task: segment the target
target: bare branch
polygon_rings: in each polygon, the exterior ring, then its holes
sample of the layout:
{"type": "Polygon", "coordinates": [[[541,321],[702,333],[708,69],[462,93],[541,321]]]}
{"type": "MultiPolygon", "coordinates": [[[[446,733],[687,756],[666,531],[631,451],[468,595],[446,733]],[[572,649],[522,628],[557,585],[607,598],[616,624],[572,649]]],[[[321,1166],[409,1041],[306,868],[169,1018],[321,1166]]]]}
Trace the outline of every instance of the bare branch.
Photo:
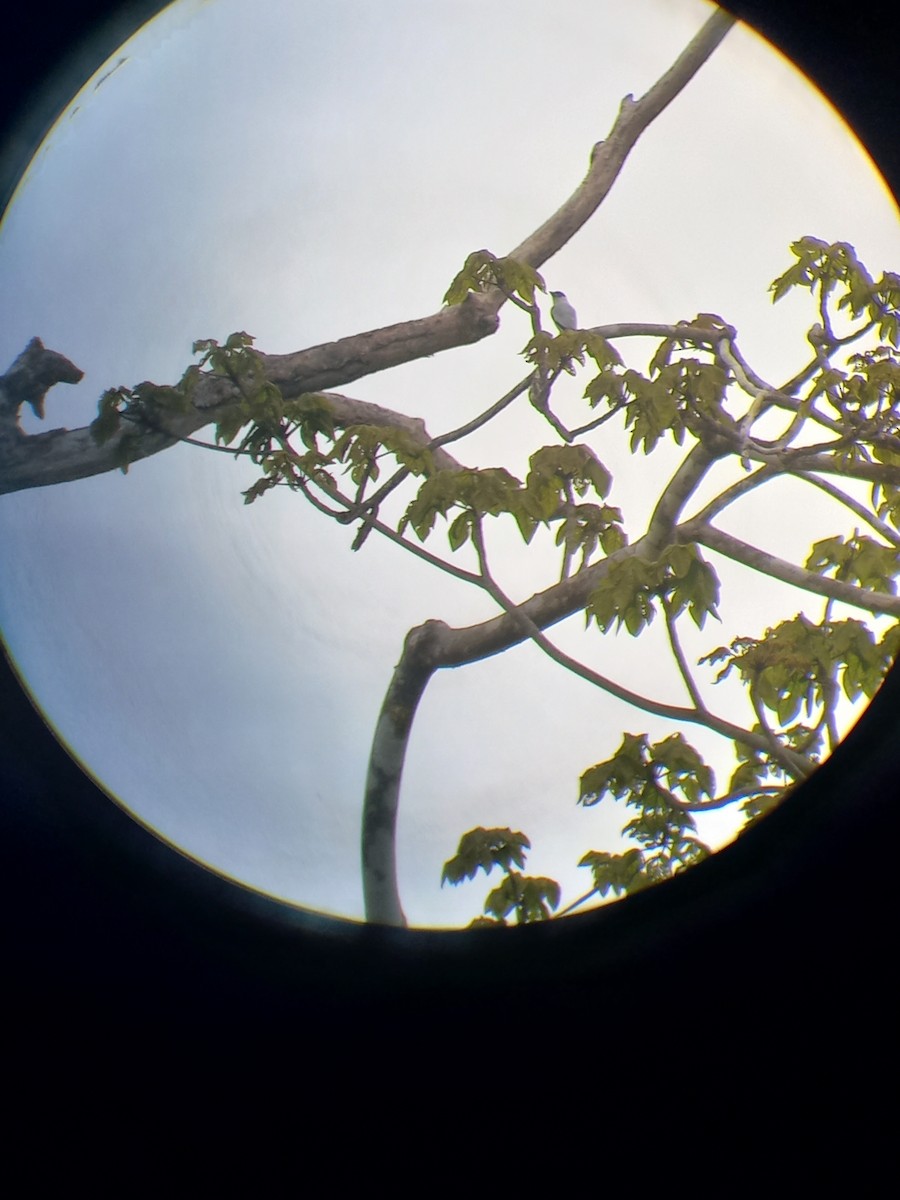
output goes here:
{"type": "Polygon", "coordinates": [[[428,448],[433,450],[455,441],[460,440],[487,424],[496,416],[527,390],[533,378],[533,373],[519,382],[502,397],[478,416],[466,423],[431,440],[428,444],[428,448]]]}
{"type": "Polygon", "coordinates": [[[407,634],[400,661],[395,669],[378,718],[369,760],[362,826],[362,862],[365,909],[368,922],[405,927],[406,919],[400,902],[396,866],[396,827],[400,785],[409,737],[417,707],[436,665],[433,655],[435,636],[444,626],[442,622],[430,621],[407,634]]]}
{"type": "Polygon", "coordinates": [[[698,542],[731,559],[764,574],[816,594],[834,599],[869,612],[900,616],[900,597],[866,589],[804,569],[748,544],[707,524],[697,521],[688,521],[678,528],[678,539],[683,542],[698,542]]]}
{"type": "MultiPolygon", "coordinates": [[[[507,297],[496,288],[431,315],[369,331],[285,355],[260,355],[265,376],[289,398],[343,385],[363,377],[458,346],[474,343],[495,332],[499,324],[498,313],[507,297]]],[[[637,102],[626,98],[607,141],[595,145],[589,174],[560,210],[512,252],[512,256],[535,267],[557,252],[585,223],[607,195],[641,133],[680,92],[723,39],[736,18],[717,9],[667,73],[637,102]]],[[[80,479],[116,469],[122,461],[121,432],[99,448],[86,428],[73,430],[57,429],[6,444],[0,439],[0,494],[80,479]]],[[[213,421],[240,397],[232,384],[219,376],[205,375],[193,395],[194,411],[167,421],[170,436],[144,431],[129,449],[128,461],[135,462],[164,450],[213,421]]]]}
{"type": "Polygon", "coordinates": [[[628,95],[623,101],[617,118],[607,139],[594,147],[590,168],[581,185],[554,215],[511,252],[511,257],[537,268],[560,250],[585,224],[603,201],[620,173],[628,154],[644,130],[683,89],[724,38],[737,19],[719,8],[708,20],[671,67],[638,102],[628,95]]]}
{"type": "MultiPolygon", "coordinates": [[[[650,714],[704,726],[731,739],[767,753],[773,753],[769,740],[715,715],[702,704],[693,709],[666,704],[641,695],[625,688],[567,655],[552,643],[525,611],[526,605],[517,605],[505,595],[490,574],[480,524],[476,520],[473,524],[473,536],[486,589],[521,635],[516,640],[530,639],[549,657],[572,673],[620,700],[650,714]]],[[[784,762],[795,777],[803,777],[810,772],[814,764],[777,743],[779,761],[784,762]]],[[[439,640],[447,644],[456,631],[444,624],[439,640]]],[[[442,653],[438,647],[435,653],[439,659],[442,653]]],[[[439,661],[438,666],[449,665],[439,661]]]]}
{"type": "Polygon", "coordinates": [[[787,788],[783,785],[755,785],[727,792],[718,797],[714,797],[704,801],[689,802],[685,801],[676,801],[677,805],[686,811],[695,812],[702,812],[716,810],[730,806],[738,800],[749,796],[766,795],[779,795],[784,793],[787,788]]]}
{"type": "Polygon", "coordinates": [[[794,476],[805,481],[825,492],[846,507],[893,545],[900,548],[900,535],[885,522],[880,519],[868,508],[848,495],[841,489],[827,481],[819,478],[810,472],[796,471],[794,476]]]}
{"type": "Polygon", "coordinates": [[[701,523],[707,523],[732,503],[749,492],[778,477],[785,473],[770,465],[765,465],[726,488],[711,500],[692,520],[701,523]]]}
{"type": "Polygon", "coordinates": [[[555,914],[557,918],[568,915],[598,893],[599,889],[595,887],[588,891],[555,914]]]}
{"type": "Polygon", "coordinates": [[[366,505],[360,506],[335,487],[330,487],[325,480],[311,477],[307,475],[299,458],[286,438],[278,437],[278,442],[285,454],[289,457],[300,474],[306,477],[306,482],[301,481],[299,486],[304,495],[319,511],[343,524],[359,519],[365,529],[373,529],[408,552],[446,573],[462,581],[482,586],[480,577],[441,558],[406,538],[366,510],[366,505]],[[316,486],[326,495],[344,508],[344,512],[335,512],[318,500],[311,491],[310,484],[316,486]]]}
{"type": "Polygon", "coordinates": [[[662,601],[665,615],[669,643],[687,691],[692,702],[698,711],[705,712],[706,706],[701,696],[694,680],[683,652],[677,632],[676,619],[673,615],[671,605],[665,596],[662,601]]]}

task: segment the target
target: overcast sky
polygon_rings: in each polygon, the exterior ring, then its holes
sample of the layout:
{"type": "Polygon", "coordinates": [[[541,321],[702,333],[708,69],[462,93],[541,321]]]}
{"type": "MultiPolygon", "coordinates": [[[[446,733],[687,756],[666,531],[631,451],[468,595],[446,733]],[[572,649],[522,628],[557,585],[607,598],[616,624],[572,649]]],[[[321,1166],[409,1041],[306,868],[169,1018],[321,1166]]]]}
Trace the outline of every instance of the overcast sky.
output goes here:
{"type": "MultiPolygon", "coordinates": [[[[331,0],[181,0],[129,41],[75,96],[29,170],[0,229],[0,360],[5,368],[35,334],[86,371],[82,384],[49,393],[45,427],[87,425],[105,387],[179,378],[195,340],[246,329],[266,352],[286,352],[433,311],[470,250],[509,251],[561,204],[585,173],[591,146],[608,132],[624,93],[643,94],[671,63],[712,10],[699,0],[433,0],[331,0]]],[[[373,537],[354,555],[349,530],[328,524],[298,497],[280,491],[247,508],[239,495],[256,473],[227,456],[180,446],[121,473],[0,498],[0,627],[17,664],[58,733],[112,794],[164,837],[217,869],[286,900],[343,916],[360,917],[359,826],[366,757],[380,703],[407,629],[432,616],[463,625],[492,614],[486,600],[373,537]]],[[[789,264],[788,243],[805,234],[851,242],[875,274],[899,266],[900,229],[892,199],[852,135],[800,75],[745,27],[738,27],[637,145],[610,196],[586,229],[542,269],[549,287],[565,289],[585,326],[615,320],[671,321],[712,310],[736,326],[745,356],[775,383],[804,363],[804,332],[815,317],[798,297],[771,306],[766,287],[789,264]]],[[[622,706],[565,673],[530,646],[435,677],[420,709],[403,783],[399,839],[401,897],[412,924],[468,923],[487,890],[481,883],[440,891],[440,867],[472,825],[510,825],[532,837],[529,870],[561,879],[569,902],[591,882],[574,864],[587,849],[614,849],[624,811],[575,806],[580,772],[614,752],[625,730],[663,738],[673,726],[622,706]]],[[[352,385],[348,393],[423,417],[434,435],[475,415],[521,378],[527,329],[519,313],[504,310],[498,336],[352,385]]],[[[577,618],[553,630],[555,641],[630,686],[684,704],[676,676],[665,674],[658,628],[646,641],[589,635],[577,618]]],[[[693,657],[798,611],[799,593],[744,578],[715,626],[687,642],[693,657]]],[[[752,517],[766,547],[798,556],[813,538],[846,527],[787,490],[752,517]]],[[[636,537],[675,455],[629,461],[606,431],[596,451],[618,473],[612,494],[636,537]]],[[[457,451],[470,465],[504,465],[520,474],[548,433],[525,405],[457,451]]],[[[499,538],[501,581],[520,598],[552,581],[552,560],[499,538]]],[[[718,738],[687,730],[688,738],[725,764],[718,738]]],[[[731,827],[722,820],[706,828],[721,840],[731,827]]],[[[736,572],[717,561],[725,588],[736,572]]]]}

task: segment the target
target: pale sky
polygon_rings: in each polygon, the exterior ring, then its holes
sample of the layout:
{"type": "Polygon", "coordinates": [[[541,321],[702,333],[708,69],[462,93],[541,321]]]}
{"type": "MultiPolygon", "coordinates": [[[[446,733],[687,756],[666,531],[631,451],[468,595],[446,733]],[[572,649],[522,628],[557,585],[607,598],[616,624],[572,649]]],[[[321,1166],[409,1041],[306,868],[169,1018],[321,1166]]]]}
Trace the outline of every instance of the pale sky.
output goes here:
{"type": "MultiPolygon", "coordinates": [[[[560,0],[553,9],[532,0],[461,0],[306,3],[299,0],[182,0],[149,24],[88,81],[40,150],[0,229],[0,358],[5,368],[35,334],[86,371],[82,384],[49,393],[45,428],[88,424],[105,387],[179,378],[195,340],[246,329],[265,352],[285,352],[434,311],[469,251],[507,252],[557,208],[583,177],[592,145],[609,131],[623,94],[642,95],[669,66],[712,9],[700,0],[560,0]]],[[[111,793],[162,836],[218,870],[289,901],[342,916],[362,917],[358,837],[365,766],[376,715],[407,630],[432,616],[463,625],[493,614],[486,599],[372,537],[354,555],[351,531],[329,524],[299,497],[278,491],[247,508],[240,494],[256,473],[227,456],[182,446],[119,473],[0,498],[0,627],[17,664],[58,733],[111,793]]],[[[739,26],[633,150],[613,192],[587,227],[541,270],[549,287],[565,289],[585,326],[616,320],[671,321],[712,310],[737,327],[742,351],[759,373],[777,383],[806,362],[804,332],[815,316],[799,297],[771,305],[767,285],[790,264],[788,244],[804,234],[851,242],[875,275],[900,263],[898,212],[863,151],[822,98],[781,57],[739,26]]],[[[568,903],[591,885],[577,861],[588,849],[616,849],[625,809],[576,807],[579,774],[615,751],[624,731],[666,737],[675,727],[609,699],[529,647],[433,678],[419,713],[403,782],[399,838],[401,899],[413,925],[467,924],[494,881],[440,890],[441,866],[471,826],[508,825],[531,836],[528,872],[559,878],[568,903]]],[[[424,417],[434,435],[480,412],[525,374],[519,351],[530,336],[522,314],[505,309],[497,336],[343,388],[350,394],[424,417]]],[[[646,640],[584,632],[578,617],[552,630],[557,643],[632,688],[685,703],[656,627],[646,640]]],[[[764,585],[715,560],[723,585],[722,623],[684,641],[695,658],[740,633],[754,633],[812,603],[784,585],[764,585]]],[[[635,538],[678,454],[631,460],[609,425],[593,445],[616,476],[611,496],[635,538]]],[[[775,508],[734,516],[769,549],[793,554],[848,525],[786,490],[775,508]]],[[[525,404],[453,452],[470,465],[504,465],[519,474],[550,433],[525,404]]],[[[497,536],[500,581],[520,598],[553,581],[553,558],[497,536]]],[[[685,729],[690,740],[726,771],[727,750],[714,735],[685,729]]],[[[721,840],[734,826],[725,819],[700,829],[721,840]]],[[[748,720],[713,691],[719,710],[748,720]]]]}

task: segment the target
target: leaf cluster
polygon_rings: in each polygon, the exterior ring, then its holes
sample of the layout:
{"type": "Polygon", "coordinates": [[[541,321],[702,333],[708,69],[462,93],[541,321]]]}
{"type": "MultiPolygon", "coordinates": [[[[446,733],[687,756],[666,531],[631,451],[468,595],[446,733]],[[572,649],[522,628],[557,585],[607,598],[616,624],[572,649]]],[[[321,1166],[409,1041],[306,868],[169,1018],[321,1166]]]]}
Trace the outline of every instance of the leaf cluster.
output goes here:
{"type": "Polygon", "coordinates": [[[535,305],[535,291],[546,292],[544,280],[536,270],[527,264],[508,256],[499,258],[485,248],[469,254],[462,269],[454,278],[443,299],[444,303],[451,306],[461,304],[470,293],[482,293],[493,287],[498,287],[508,296],[518,296],[527,306],[535,305]]]}
{"type": "Polygon", "coordinates": [[[647,796],[659,794],[664,782],[664,792],[669,803],[676,803],[674,796],[676,790],[682,794],[681,802],[695,803],[712,795],[715,784],[714,774],[698,753],[678,732],[659,742],[650,744],[646,735],[625,734],[619,748],[611,758],[586,770],[581,777],[578,802],[590,808],[608,795],[615,799],[626,797],[643,804],[647,796]]]}
{"type": "Polygon", "coordinates": [[[612,481],[610,473],[589,447],[582,445],[552,445],[537,450],[529,459],[529,472],[524,483],[504,468],[442,470],[428,477],[406,509],[398,528],[401,533],[410,525],[421,542],[431,534],[438,516],[447,518],[453,509],[461,509],[448,526],[448,540],[454,551],[469,541],[476,522],[483,516],[509,515],[515,520],[523,540],[530,543],[538,524],[548,525],[552,518],[563,517],[565,522],[556,544],[566,544],[567,551],[581,548],[585,560],[600,545],[608,554],[626,542],[619,509],[590,502],[580,504],[575,500],[591,493],[602,500],[608,493],[612,481]]]}
{"type": "Polygon", "coordinates": [[[556,336],[544,330],[538,331],[527,344],[522,352],[527,362],[544,370],[555,371],[562,369],[572,371],[572,364],[577,361],[583,366],[590,357],[601,373],[610,372],[623,367],[623,362],[617,350],[606,338],[594,330],[561,330],[556,336]]]}
{"type": "Polygon", "coordinates": [[[700,806],[713,795],[715,784],[714,772],[679,732],[651,745],[646,735],[625,734],[618,750],[610,759],[592,766],[581,775],[578,801],[590,808],[608,796],[638,811],[636,816],[623,827],[623,834],[640,844],[640,854],[627,859],[592,852],[578,863],[599,871],[604,895],[610,888],[628,890],[663,879],[708,855],[708,847],[698,839],[690,806],[700,806]]]}
{"type": "Polygon", "coordinates": [[[556,881],[543,877],[522,875],[526,854],[532,844],[525,835],[507,828],[488,829],[477,827],[462,836],[455,856],[444,864],[441,881],[457,885],[465,879],[473,879],[480,869],[489,874],[496,867],[500,867],[505,877],[489,894],[484,903],[485,916],[474,919],[472,925],[495,924],[507,925],[507,918],[513,915],[517,924],[548,920],[560,902],[560,887],[556,881]]]}
{"type": "Polygon", "coordinates": [[[121,433],[116,448],[116,465],[125,475],[139,447],[139,427],[159,429],[159,418],[167,414],[178,414],[188,412],[191,406],[191,393],[196,380],[196,373],[191,366],[176,386],[164,386],[145,381],[131,388],[122,387],[107,389],[102,395],[98,404],[98,415],[89,427],[92,438],[99,447],[121,433]],[[122,433],[123,420],[129,428],[122,433]]]}
{"type": "Polygon", "coordinates": [[[900,572],[900,552],[896,547],[884,545],[856,531],[852,537],[835,536],[815,543],[805,564],[806,568],[825,576],[832,574],[835,579],[856,584],[862,588],[892,594],[896,592],[896,579],[900,572]]]}
{"type": "Polygon", "coordinates": [[[667,433],[679,447],[687,431],[699,439],[713,431],[733,436],[736,432],[735,422],[723,407],[729,378],[707,344],[708,335],[699,341],[695,331],[734,332],[719,318],[701,313],[693,322],[684,324],[684,337],[662,339],[644,374],[632,367],[626,367],[617,349],[596,330],[565,330],[555,336],[539,330],[522,351],[529,362],[535,365],[549,384],[562,369],[574,374],[574,363],[585,365],[590,358],[598,370],[585,386],[584,397],[593,409],[605,402],[610,413],[621,410],[625,413],[625,429],[631,429],[630,450],[650,454],[667,433]],[[699,347],[710,357],[700,358],[685,351],[699,347]]]}
{"type": "Polygon", "coordinates": [[[733,427],[733,421],[723,408],[727,377],[721,365],[692,357],[681,358],[657,367],[658,354],[651,365],[651,378],[645,378],[635,371],[626,372],[623,381],[629,394],[626,412],[626,427],[631,429],[630,447],[633,452],[640,448],[645,455],[653,451],[664,434],[668,433],[677,445],[682,445],[686,431],[700,439],[709,431],[733,427]]]}
{"type": "Polygon", "coordinates": [[[238,387],[241,399],[220,413],[215,429],[216,444],[230,445],[243,427],[250,424],[250,430],[235,452],[246,453],[259,462],[271,447],[271,436],[294,411],[298,402],[285,403],[278,388],[267,379],[260,357],[252,348],[253,338],[245,332],[235,332],[221,345],[214,339],[202,339],[193,344],[193,353],[201,355],[200,361],[189,366],[177,384],[170,386],[145,381],[132,388],[120,387],[106,390],[100,398],[97,416],[89,428],[96,444],[103,445],[121,432],[123,420],[133,428],[120,439],[118,448],[121,469],[125,472],[138,443],[138,434],[148,429],[166,433],[165,417],[190,413],[196,386],[204,375],[218,375],[227,378],[238,387]]]}
{"type": "MultiPolygon", "coordinates": [[[[807,289],[823,304],[833,297],[837,309],[854,318],[866,317],[876,331],[879,338],[890,342],[896,350],[900,345],[900,275],[886,271],[876,282],[857,257],[854,247],[844,242],[830,244],[820,239],[807,236],[792,243],[791,250],[797,261],[771,283],[772,298],[775,303],[795,287],[807,289]]],[[[818,335],[827,337],[829,331],[822,329],[818,335]]]]}
{"type": "Polygon", "coordinates": [[[796,719],[803,708],[808,719],[818,707],[826,716],[834,711],[838,683],[849,700],[854,701],[862,694],[869,698],[874,695],[900,646],[900,625],[895,624],[878,640],[869,628],[859,620],[826,621],[815,624],[802,614],[766,630],[761,638],[740,637],[702,657],[701,663],[725,663],[714,681],[719,682],[735,670],[749,689],[752,700],[774,714],[779,724],[785,726],[796,719]]]}
{"type": "Polygon", "coordinates": [[[639,848],[633,848],[619,854],[602,851],[590,851],[581,858],[578,865],[590,868],[593,880],[593,890],[603,898],[611,892],[617,896],[640,890],[650,882],[645,869],[645,855],[639,848]]]}
{"type": "Polygon", "coordinates": [[[207,368],[208,373],[229,379],[236,386],[241,399],[220,415],[215,427],[215,443],[230,446],[242,428],[249,425],[248,431],[236,449],[236,454],[247,454],[256,462],[261,462],[272,447],[272,435],[281,429],[286,416],[284,399],[278,387],[267,378],[260,355],[252,349],[254,339],[243,331],[230,334],[223,346],[214,339],[204,339],[194,343],[194,352],[202,354],[198,369],[207,368]]]}
{"type": "Polygon", "coordinates": [[[611,562],[603,578],[593,590],[585,607],[587,624],[593,620],[604,634],[615,624],[616,632],[624,625],[630,635],[636,636],[651,623],[656,614],[658,599],[665,602],[673,619],[686,609],[698,628],[702,628],[708,614],[718,620],[719,580],[714,568],[703,558],[696,544],[671,545],[659,560],[650,561],[635,555],[611,562]]]}
{"type": "MultiPolygon", "coordinates": [[[[788,788],[785,779],[785,770],[781,763],[771,755],[765,754],[757,747],[736,740],[734,747],[737,763],[729,783],[729,794],[742,801],[740,809],[745,819],[745,828],[760,817],[774,810],[786,796],[788,788]]],[[[799,750],[803,747],[806,754],[812,758],[818,755],[822,741],[821,732],[797,725],[783,732],[783,740],[792,747],[799,750]]],[[[751,731],[758,735],[766,735],[763,727],[757,723],[751,731]]]]}

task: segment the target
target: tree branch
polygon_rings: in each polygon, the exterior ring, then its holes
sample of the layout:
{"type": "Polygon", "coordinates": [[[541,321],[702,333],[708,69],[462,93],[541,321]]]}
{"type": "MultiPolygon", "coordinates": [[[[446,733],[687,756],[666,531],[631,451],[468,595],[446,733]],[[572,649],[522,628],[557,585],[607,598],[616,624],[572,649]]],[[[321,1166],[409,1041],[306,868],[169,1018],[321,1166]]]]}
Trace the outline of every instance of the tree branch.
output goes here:
{"type": "Polygon", "coordinates": [[[665,597],[662,601],[665,616],[669,643],[683,681],[690,698],[698,712],[707,712],[706,706],[701,696],[691,673],[677,634],[676,619],[673,615],[671,605],[665,597]]]}
{"type": "MultiPolygon", "coordinates": [[[[595,686],[641,710],[676,721],[699,724],[733,740],[775,757],[798,779],[807,776],[815,766],[802,755],[780,745],[774,750],[770,739],[702,710],[660,703],[626,689],[564,654],[545,635],[543,629],[584,606],[591,591],[614,563],[654,545],[648,536],[515,606],[491,577],[478,521],[474,521],[472,534],[481,567],[483,586],[504,610],[502,615],[477,625],[455,630],[441,621],[430,621],[408,634],[403,654],[386,693],[373,744],[366,796],[363,829],[363,866],[367,919],[386,924],[405,924],[398,897],[394,840],[402,769],[415,710],[433,671],[481,660],[530,638],[553,660],[595,686]]],[[[685,478],[699,478],[698,467],[702,459],[698,454],[691,470],[678,480],[682,491],[685,478]]]]}
{"type": "Polygon", "coordinates": [[[770,465],[765,465],[731,485],[712,499],[692,520],[701,523],[706,524],[732,503],[749,492],[784,473],[770,465]]]}
{"type": "MultiPolygon", "coordinates": [[[[702,725],[726,737],[767,753],[773,753],[769,740],[713,714],[701,702],[693,709],[662,703],[627,689],[572,658],[549,641],[541,629],[524,613],[525,605],[516,606],[503,592],[490,573],[480,523],[475,521],[472,533],[486,590],[504,611],[521,635],[517,640],[531,639],[549,657],[572,673],[613,696],[645,712],[674,720],[702,725]]],[[[778,760],[786,764],[792,774],[803,777],[809,773],[813,765],[807,759],[776,742],[778,760]]],[[[440,641],[448,642],[455,631],[444,625],[440,635],[440,641]]],[[[438,660],[437,666],[448,665],[438,660]]],[[[435,652],[440,657],[439,647],[435,652]]]]}
{"type": "Polygon", "coordinates": [[[591,157],[591,166],[583,182],[566,203],[537,230],[511,252],[511,257],[537,268],[556,253],[578,232],[604,200],[619,174],[630,151],[644,130],[682,90],[720,43],[737,19],[721,9],[715,11],[671,67],[638,102],[628,95],[623,101],[617,118],[607,140],[596,144],[591,157]]]}
{"type": "Polygon", "coordinates": [[[0,435],[5,439],[26,436],[18,425],[18,414],[23,404],[28,403],[37,417],[43,420],[45,415],[45,399],[47,391],[57,383],[77,384],[83,377],[83,372],[61,354],[46,349],[40,339],[35,336],[0,379],[0,435]]]}
{"type": "MultiPolygon", "coordinates": [[[[338,387],[358,379],[451,348],[474,343],[495,332],[499,325],[498,313],[507,298],[496,288],[482,294],[470,294],[462,304],[449,306],[432,315],[380,328],[284,355],[260,355],[264,374],[287,398],[338,387]]],[[[627,96],[607,140],[596,145],[588,174],[570,199],[547,221],[512,252],[512,257],[536,267],[560,250],[585,223],[607,195],[641,133],[680,92],[723,39],[736,18],[717,9],[667,73],[637,103],[627,96]]],[[[74,430],[60,429],[11,441],[0,439],[0,494],[80,479],[114,470],[121,464],[123,431],[98,448],[86,427],[74,430]]],[[[168,436],[146,431],[129,447],[129,461],[135,462],[168,448],[212,422],[240,396],[229,380],[207,373],[197,384],[190,413],[167,420],[168,436]]]]}
{"type": "MultiPolygon", "coordinates": [[[[411,541],[381,521],[372,513],[368,511],[365,503],[361,507],[335,487],[330,486],[323,480],[310,477],[304,470],[297,455],[286,438],[279,437],[278,441],[285,453],[291,458],[298,472],[303,478],[299,485],[304,497],[319,511],[344,525],[358,518],[366,531],[373,529],[408,552],[446,573],[465,582],[481,586],[481,577],[443,559],[411,541]],[[343,513],[331,510],[313,495],[309,484],[316,486],[335,502],[343,506],[343,513]]],[[[284,486],[291,486],[285,479],[284,486]]]]}
{"type": "Polygon", "coordinates": [[[426,686],[437,665],[434,654],[436,635],[445,627],[441,621],[430,621],[410,631],[386,693],[376,726],[369,760],[362,825],[362,873],[366,917],[369,922],[405,927],[406,919],[400,902],[396,866],[396,825],[401,777],[414,716],[426,686]]]}
{"type": "Polygon", "coordinates": [[[820,489],[846,507],[877,532],[888,542],[896,547],[900,547],[900,535],[885,522],[880,519],[864,505],[849,496],[841,489],[809,472],[797,471],[794,476],[820,489]]]}
{"type": "Polygon", "coordinates": [[[819,595],[837,600],[868,612],[900,616],[900,597],[863,588],[804,569],[748,544],[707,524],[697,521],[689,521],[678,527],[678,541],[699,543],[761,573],[819,595]]]}

